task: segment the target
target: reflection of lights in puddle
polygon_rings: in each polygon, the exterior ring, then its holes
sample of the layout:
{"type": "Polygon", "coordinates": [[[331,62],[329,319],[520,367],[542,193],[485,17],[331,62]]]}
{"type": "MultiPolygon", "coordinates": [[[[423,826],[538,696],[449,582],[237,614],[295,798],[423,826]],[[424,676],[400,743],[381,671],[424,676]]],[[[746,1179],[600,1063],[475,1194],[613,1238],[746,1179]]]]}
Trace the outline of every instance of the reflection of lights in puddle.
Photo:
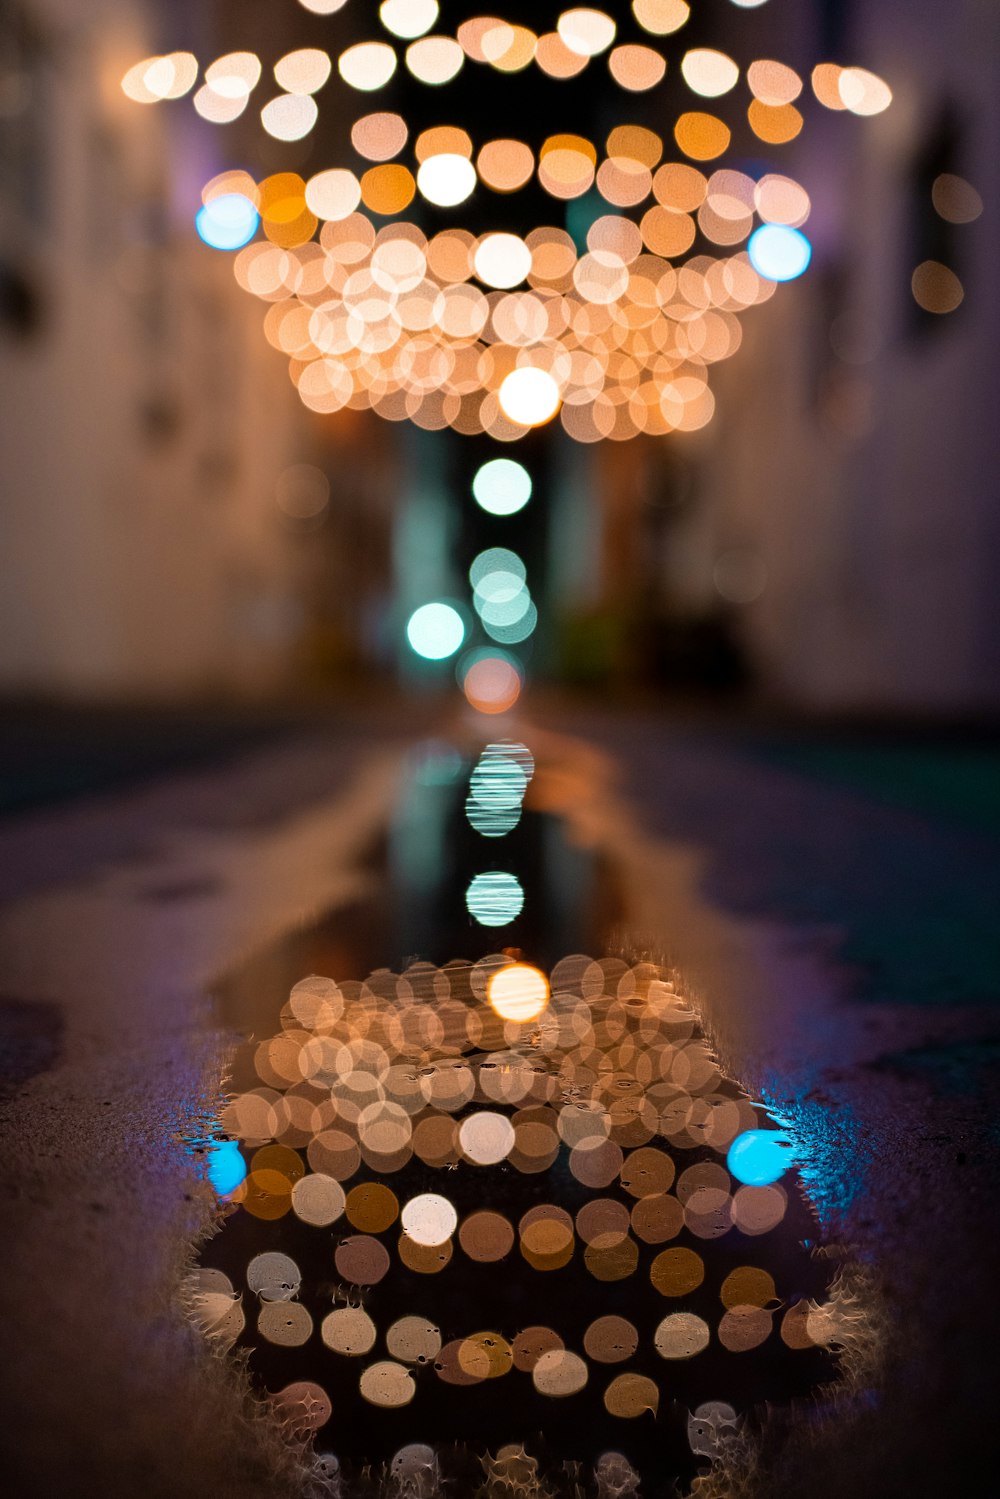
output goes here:
{"type": "Polygon", "coordinates": [[[423,1194],[410,1200],[403,1208],[401,1220],[404,1231],[416,1243],[425,1247],[437,1247],[450,1239],[457,1226],[457,1213],[448,1199],[436,1194],[423,1194]]]}
{"type": "Polygon", "coordinates": [[[470,914],[483,926],[496,927],[506,925],[516,919],[524,906],[524,892],[520,883],[514,875],[496,871],[477,874],[471,882],[466,893],[466,905],[470,914]]]}
{"type": "MultiPolygon", "coordinates": [[[[767,1359],[795,1360],[844,1336],[836,1302],[820,1305],[800,1288],[829,1286],[831,1274],[799,1250],[791,1283],[786,1239],[756,1265],[746,1247],[777,1229],[794,1204],[778,1179],[794,1170],[785,1136],[720,1071],[686,1006],[652,964],[574,955],[545,972],[498,952],[473,965],[414,965],[403,974],[351,984],[313,977],[294,986],[280,1034],[252,1049],[262,1084],[232,1098],[221,1124],[242,1140],[250,1171],[229,1199],[266,1229],[290,1213],[299,1236],[316,1227],[329,1243],[324,1300],[308,1284],[314,1250],[292,1256],[268,1246],[246,1266],[245,1288],[259,1303],[247,1317],[230,1277],[215,1268],[195,1271],[186,1288],[192,1316],[205,1335],[225,1348],[247,1338],[285,1358],[321,1346],[328,1378],[286,1385],[271,1401],[286,1431],[303,1436],[324,1426],[330,1415],[327,1381],[344,1421],[364,1403],[388,1411],[417,1403],[428,1379],[455,1392],[508,1377],[515,1401],[572,1400],[590,1386],[608,1421],[632,1421],[657,1412],[668,1384],[655,1371],[669,1366],[672,1399],[689,1364],[702,1384],[711,1359],[748,1358],[767,1344],[767,1359]],[[569,1338],[532,1311],[529,1292],[536,1285],[597,1300],[581,1331],[569,1338]],[[638,1277],[664,1310],[651,1319],[624,1316],[615,1286],[638,1277]],[[399,1307],[399,1274],[419,1276],[425,1299],[399,1307]],[[426,1191],[427,1173],[456,1170],[455,1190],[426,1191]],[[474,1305],[456,1274],[477,1277],[474,1305]],[[511,1305],[524,1306],[520,1327],[508,1325],[511,1305]],[[380,1321],[383,1293],[393,1315],[380,1321]],[[470,1198],[471,1172],[483,1186],[470,1198]],[[502,1190],[503,1212],[488,1194],[502,1190]]],[[[737,1416],[731,1407],[691,1398],[690,1450],[709,1457],[737,1416]]],[[[531,760],[523,745],[498,745],[516,772],[501,799],[522,796],[531,760]]],[[[425,1471],[444,1459],[416,1443],[392,1460],[425,1471]]],[[[498,1471],[534,1471],[523,1449],[506,1449],[498,1471]]]]}
{"type": "Polygon", "coordinates": [[[512,831],[520,820],[521,806],[528,783],[534,771],[534,760],[524,745],[507,741],[486,746],[470,776],[466,812],[468,821],[477,832],[488,837],[501,837],[512,831]]]}
{"type": "Polygon", "coordinates": [[[515,964],[499,970],[490,977],[487,992],[490,1005],[497,1014],[505,1020],[523,1023],[537,1019],[546,1007],[549,999],[548,983],[543,972],[529,965],[515,964]]]}

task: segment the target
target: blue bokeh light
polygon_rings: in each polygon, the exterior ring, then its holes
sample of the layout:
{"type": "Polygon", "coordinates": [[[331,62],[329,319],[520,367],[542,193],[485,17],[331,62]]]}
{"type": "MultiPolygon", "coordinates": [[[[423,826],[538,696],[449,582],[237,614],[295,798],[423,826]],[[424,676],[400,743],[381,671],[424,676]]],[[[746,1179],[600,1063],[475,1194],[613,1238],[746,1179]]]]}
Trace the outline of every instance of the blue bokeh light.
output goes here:
{"type": "Polygon", "coordinates": [[[257,230],[260,221],[257,209],[247,197],[238,193],[228,193],[211,199],[198,211],[195,221],[197,231],[201,239],[210,247],[222,250],[234,250],[242,247],[252,239],[257,230]]]}
{"type": "Polygon", "coordinates": [[[788,1134],[780,1130],[753,1129],[742,1133],[735,1138],[728,1151],[727,1166],[732,1175],[745,1185],[762,1186],[774,1184],[790,1167],[794,1159],[788,1134]]]}
{"type": "Polygon", "coordinates": [[[759,275],[770,281],[781,282],[795,279],[806,270],[811,260],[812,250],[810,242],[799,230],[784,225],[766,224],[757,228],[750,237],[747,246],[750,262],[759,275]]]}
{"type": "Polygon", "coordinates": [[[211,1184],[219,1196],[226,1196],[237,1188],[245,1179],[248,1170],[237,1141],[221,1141],[209,1145],[207,1152],[207,1175],[211,1184]]]}

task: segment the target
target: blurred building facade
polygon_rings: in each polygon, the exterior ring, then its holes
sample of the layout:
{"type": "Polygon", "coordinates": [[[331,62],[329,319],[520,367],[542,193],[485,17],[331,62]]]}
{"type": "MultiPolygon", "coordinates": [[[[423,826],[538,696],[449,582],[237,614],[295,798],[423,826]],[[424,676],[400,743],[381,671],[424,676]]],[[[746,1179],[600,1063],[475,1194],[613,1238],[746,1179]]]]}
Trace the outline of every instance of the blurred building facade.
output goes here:
{"type": "Polygon", "coordinates": [[[226,147],[188,111],[146,110],[123,97],[118,80],[135,60],[165,46],[182,20],[186,37],[208,30],[213,7],[156,7],[127,0],[0,0],[0,382],[0,443],[4,456],[4,588],[0,597],[0,691],[100,696],[265,690],[279,681],[297,641],[301,558],[274,502],[276,475],[309,452],[301,406],[232,280],[230,257],[211,252],[195,238],[192,223],[200,186],[218,167],[212,153],[226,147]]]}
{"type": "MultiPolygon", "coordinates": [[[[202,184],[221,168],[242,164],[258,175],[326,161],[324,139],[284,147],[240,126],[206,127],[189,108],[147,109],[124,98],[119,79],[136,58],[177,45],[205,57],[248,43],[248,25],[270,30],[268,56],[296,44],[302,9],[247,0],[0,0],[0,441],[4,455],[5,587],[0,596],[0,690],[104,695],[271,691],[305,675],[328,679],[390,661],[420,587],[451,594],[465,586],[445,543],[460,540],[468,483],[445,486],[442,464],[419,441],[358,410],[320,418],[304,410],[255,308],[233,282],[230,256],[201,246],[191,227],[202,184]],[[314,504],[313,469],[329,490],[314,504]]],[[[998,12],[993,0],[776,0],[753,11],[762,54],[787,58],[806,77],[819,59],[875,68],[894,90],[893,108],[871,120],[826,112],[804,95],[807,129],[780,161],[811,193],[811,271],[743,318],[743,348],[716,372],[717,415],[703,430],[586,449],[556,440],[546,458],[547,586],[536,666],[593,680],[620,674],[722,686],[738,681],[740,654],[767,693],[814,708],[974,712],[1000,704],[1000,511],[995,500],[998,288],[991,253],[1000,187],[997,110],[998,12]],[[923,259],[945,260],[962,280],[964,301],[947,316],[922,312],[910,292],[910,274],[923,259]],[[952,225],[935,212],[931,184],[940,173],[959,174],[980,191],[986,208],[976,221],[952,225]]],[[[366,27],[360,8],[347,7],[344,25],[366,27]]]]}
{"type": "Polygon", "coordinates": [[[1000,12],[990,0],[962,0],[947,7],[930,0],[815,0],[800,39],[802,74],[823,58],[872,67],[894,89],[893,107],[871,120],[807,108],[807,126],[787,161],[813,200],[807,231],[815,251],[809,272],[744,319],[744,347],[719,373],[717,413],[711,426],[675,442],[677,467],[666,485],[674,510],[661,560],[672,600],[694,613],[725,609],[765,691],[821,710],[975,713],[1000,709],[1000,507],[997,494],[998,426],[994,413],[1000,363],[1000,294],[994,252],[1000,208],[1000,114],[995,107],[1000,58],[1000,12]],[[926,259],[943,263],[959,277],[965,296],[953,313],[924,312],[911,291],[912,272],[926,259]],[[983,197],[983,214],[971,222],[951,223],[934,208],[933,185],[941,174],[959,175],[983,197]]]}

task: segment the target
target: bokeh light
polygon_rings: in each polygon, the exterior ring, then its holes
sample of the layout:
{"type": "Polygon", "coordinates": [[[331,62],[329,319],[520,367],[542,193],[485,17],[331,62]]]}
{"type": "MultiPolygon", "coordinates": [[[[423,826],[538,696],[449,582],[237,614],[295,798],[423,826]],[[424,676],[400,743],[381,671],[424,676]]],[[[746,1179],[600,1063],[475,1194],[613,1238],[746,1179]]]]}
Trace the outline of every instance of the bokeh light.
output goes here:
{"type": "Polygon", "coordinates": [[[489,1005],[502,1019],[520,1024],[536,1020],[547,1007],[549,1000],[549,985],[544,972],[528,964],[516,963],[498,970],[488,979],[487,994],[489,1005]]]}
{"type": "Polygon", "coordinates": [[[247,197],[239,193],[226,193],[212,198],[199,209],[195,219],[198,234],[204,243],[218,250],[234,250],[248,243],[254,236],[259,226],[260,218],[257,209],[247,197]]]}
{"type": "Polygon", "coordinates": [[[452,207],[466,200],[473,192],[477,181],[475,168],[466,156],[445,152],[429,157],[421,163],[417,175],[417,185],[422,195],[430,202],[440,207],[452,207]]]}
{"type": "Polygon", "coordinates": [[[474,497],[481,508],[494,515],[506,516],[518,513],[530,500],[532,492],[532,479],[522,464],[507,458],[490,459],[478,469],[474,477],[472,486],[474,497]]]}
{"type": "Polygon", "coordinates": [[[559,387],[551,374],[544,370],[528,366],[513,370],[503,381],[498,394],[500,405],[505,415],[518,424],[528,428],[543,425],[552,419],[558,410],[560,402],[559,387]]]}
{"type": "Polygon", "coordinates": [[[500,927],[508,924],[517,918],[524,906],[524,892],[519,880],[513,874],[495,871],[479,873],[472,879],[466,892],[466,906],[471,916],[481,925],[489,927],[500,927]]]}
{"type": "Polygon", "coordinates": [[[406,631],[409,644],[416,654],[428,660],[443,660],[453,655],[460,647],[465,637],[465,627],[461,616],[455,608],[443,602],[432,602],[416,609],[408,620],[406,631]]]}
{"type": "Polygon", "coordinates": [[[765,224],[753,232],[748,243],[748,252],[751,264],[758,274],[772,281],[781,282],[797,278],[807,269],[811,258],[811,246],[809,240],[798,230],[785,225],[765,224]]]}
{"type": "Polygon", "coordinates": [[[746,1185],[758,1187],[774,1185],[791,1166],[794,1156],[788,1136],[783,1131],[754,1129],[739,1134],[730,1147],[727,1157],[727,1165],[733,1176],[746,1185]]]}
{"type": "Polygon", "coordinates": [[[213,1142],[207,1148],[207,1176],[216,1193],[221,1197],[235,1191],[245,1179],[247,1172],[246,1164],[237,1141],[230,1140],[213,1142]]]}
{"type": "Polygon", "coordinates": [[[384,26],[396,36],[409,40],[423,35],[432,27],[438,18],[439,10],[438,0],[383,0],[379,8],[379,16],[384,26]]]}

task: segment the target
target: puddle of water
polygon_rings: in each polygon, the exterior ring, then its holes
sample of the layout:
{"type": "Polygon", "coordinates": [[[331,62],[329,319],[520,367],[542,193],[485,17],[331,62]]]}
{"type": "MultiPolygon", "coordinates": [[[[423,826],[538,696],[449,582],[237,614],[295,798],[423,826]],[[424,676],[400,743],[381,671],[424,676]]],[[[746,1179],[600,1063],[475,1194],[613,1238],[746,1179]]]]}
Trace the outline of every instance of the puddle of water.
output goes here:
{"type": "Polygon", "coordinates": [[[231,1142],[210,1151],[217,1190],[230,1189],[223,1230],[207,1244],[189,1289],[201,1326],[219,1341],[248,1350],[249,1368],[291,1436],[315,1437],[333,1487],[345,1495],[471,1493],[664,1496],[684,1490],[755,1409],[804,1397],[833,1377],[834,1314],[822,1311],[833,1270],[808,1249],[816,1225],[773,1121],[716,1068],[694,1015],[655,965],[580,956],[620,918],[613,880],[592,853],[568,845],[557,820],[520,807],[515,755],[471,802],[478,767],[440,745],[417,755],[387,838],[372,854],[373,898],[299,929],[228,976],[218,995],[227,1022],[256,1034],[237,1054],[223,1126],[231,1142]],[[483,927],[469,910],[504,916],[512,877],[523,894],[523,908],[501,926],[483,927]],[[481,874],[506,877],[477,908],[473,881],[481,874]]]}

